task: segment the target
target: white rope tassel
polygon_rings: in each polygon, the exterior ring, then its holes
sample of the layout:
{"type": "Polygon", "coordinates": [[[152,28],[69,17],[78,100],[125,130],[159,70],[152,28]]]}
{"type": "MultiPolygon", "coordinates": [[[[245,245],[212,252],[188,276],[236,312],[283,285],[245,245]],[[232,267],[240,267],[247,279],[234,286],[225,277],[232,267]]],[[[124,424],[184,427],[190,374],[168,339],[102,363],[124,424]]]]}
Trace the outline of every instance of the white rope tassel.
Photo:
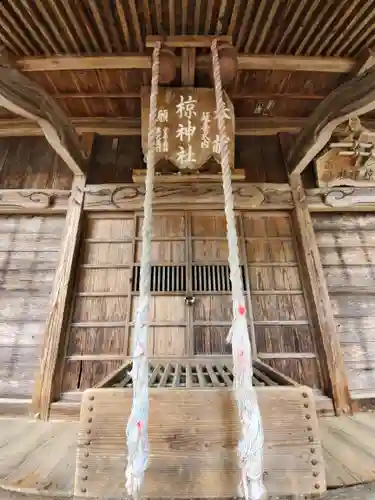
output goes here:
{"type": "Polygon", "coordinates": [[[142,251],[140,265],[140,291],[135,323],[133,351],[133,366],[131,372],[133,383],[133,404],[126,431],[127,439],[128,458],[126,472],[126,488],[129,495],[134,498],[138,497],[143,481],[145,471],[148,465],[148,384],[149,378],[147,353],[148,317],[150,293],[152,236],[152,206],[155,163],[155,132],[157,113],[157,103],[159,68],[160,42],[154,49],[153,58],[148,140],[147,169],[145,185],[144,216],[142,231],[142,251]]]}
{"type": "Polygon", "coordinates": [[[238,448],[241,471],[242,494],[248,500],[260,500],[266,492],[263,483],[263,448],[264,440],[260,414],[255,390],[252,385],[252,357],[247,325],[245,304],[240,266],[233,198],[229,160],[229,151],[226,139],[225,112],[221,81],[219,60],[216,39],[212,44],[213,73],[214,77],[217,113],[217,119],[220,141],[221,162],[225,212],[227,224],[227,234],[229,254],[228,260],[232,287],[233,319],[231,329],[228,336],[228,341],[232,343],[235,399],[237,403],[241,425],[242,435],[238,448]]]}

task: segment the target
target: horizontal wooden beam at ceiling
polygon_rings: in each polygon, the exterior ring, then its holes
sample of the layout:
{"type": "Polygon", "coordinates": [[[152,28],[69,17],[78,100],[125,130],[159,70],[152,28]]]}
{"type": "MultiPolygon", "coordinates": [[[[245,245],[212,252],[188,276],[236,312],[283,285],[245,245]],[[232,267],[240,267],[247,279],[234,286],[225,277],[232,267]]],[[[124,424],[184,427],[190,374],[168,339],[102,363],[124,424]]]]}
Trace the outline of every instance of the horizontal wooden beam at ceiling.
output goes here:
{"type": "MultiPolygon", "coordinates": [[[[230,99],[252,99],[263,100],[276,99],[305,100],[319,101],[324,99],[327,95],[322,93],[318,94],[291,93],[273,92],[254,92],[245,90],[243,91],[230,94],[230,99]]],[[[106,93],[100,92],[93,93],[83,92],[60,92],[55,94],[51,94],[51,97],[55,99],[124,99],[134,99],[141,98],[141,92],[135,91],[130,91],[126,92],[110,92],[106,93]]]]}
{"type": "Polygon", "coordinates": [[[173,48],[209,48],[215,38],[219,43],[227,43],[232,44],[232,37],[229,35],[220,36],[206,35],[190,35],[168,36],[164,37],[155,35],[156,36],[151,35],[146,37],[146,47],[151,48],[155,47],[158,42],[162,44],[164,47],[173,48]]]}
{"type": "MultiPolygon", "coordinates": [[[[84,117],[79,118],[71,118],[70,121],[78,134],[93,133],[109,136],[141,136],[141,119],[131,118],[84,117]]],[[[250,118],[236,118],[236,135],[240,136],[253,135],[272,135],[282,132],[297,133],[307,124],[308,118],[272,117],[254,117],[250,118]]],[[[39,136],[43,135],[41,128],[34,122],[27,120],[15,118],[16,119],[0,119],[0,137],[19,136],[39,136]]],[[[375,120],[360,120],[368,129],[375,129],[375,120]]]]}
{"type": "MultiPolygon", "coordinates": [[[[37,56],[19,58],[15,62],[17,68],[25,72],[64,71],[112,69],[119,69],[126,70],[135,69],[144,70],[151,69],[151,55],[135,53],[123,53],[125,54],[88,56],[69,55],[41,57],[37,56]]],[[[250,71],[262,70],[266,71],[273,70],[293,72],[295,71],[337,73],[350,73],[356,67],[356,60],[351,58],[336,57],[304,56],[264,55],[251,55],[239,53],[238,58],[238,69],[250,71]]],[[[196,69],[207,68],[211,63],[211,55],[201,55],[196,58],[196,69]]],[[[176,56],[176,64],[181,68],[181,58],[176,56]]]]}

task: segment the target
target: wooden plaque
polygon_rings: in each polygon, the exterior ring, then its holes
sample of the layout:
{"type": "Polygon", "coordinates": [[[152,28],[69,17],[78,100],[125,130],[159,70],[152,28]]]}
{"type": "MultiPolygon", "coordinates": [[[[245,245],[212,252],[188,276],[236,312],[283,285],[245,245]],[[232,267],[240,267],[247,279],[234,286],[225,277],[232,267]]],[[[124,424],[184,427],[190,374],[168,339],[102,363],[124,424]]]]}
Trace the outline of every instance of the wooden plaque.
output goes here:
{"type": "MultiPolygon", "coordinates": [[[[159,87],[158,96],[158,107],[156,137],[156,163],[162,160],[169,160],[180,172],[198,172],[207,161],[213,158],[220,164],[220,150],[218,129],[216,115],[216,101],[214,88],[195,88],[185,87],[181,88],[159,87]]],[[[230,167],[234,169],[234,151],[235,125],[233,105],[224,91],[226,134],[226,139],[228,143],[230,158],[230,167]]],[[[144,155],[147,155],[150,100],[150,89],[145,87],[142,91],[142,146],[144,155]]]]}

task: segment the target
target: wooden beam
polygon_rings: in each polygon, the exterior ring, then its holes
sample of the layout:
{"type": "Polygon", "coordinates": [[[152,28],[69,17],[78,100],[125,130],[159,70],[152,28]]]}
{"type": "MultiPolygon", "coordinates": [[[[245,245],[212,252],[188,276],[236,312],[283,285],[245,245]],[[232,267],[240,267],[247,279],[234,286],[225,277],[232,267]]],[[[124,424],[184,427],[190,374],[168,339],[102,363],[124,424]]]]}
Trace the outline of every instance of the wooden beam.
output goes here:
{"type": "Polygon", "coordinates": [[[68,118],[62,110],[57,104],[40,85],[31,80],[12,65],[11,57],[2,50],[0,50],[0,105],[11,112],[37,123],[42,130],[47,140],[55,151],[65,162],[75,175],[82,175],[85,171],[85,160],[80,149],[79,140],[68,118]]]}
{"type": "Polygon", "coordinates": [[[182,48],[181,69],[181,82],[183,86],[194,86],[195,78],[196,48],[182,48]]]}
{"type": "MultiPolygon", "coordinates": [[[[81,117],[79,118],[71,118],[71,122],[78,134],[95,133],[102,135],[127,136],[141,136],[141,121],[137,118],[119,118],[97,117],[81,117]]],[[[306,118],[262,117],[255,117],[251,118],[236,118],[236,135],[273,135],[279,132],[286,132],[297,133],[306,122],[306,118]]],[[[0,137],[17,136],[38,136],[43,135],[42,129],[35,123],[29,120],[19,119],[0,119],[0,137]]]]}
{"type": "Polygon", "coordinates": [[[228,35],[224,36],[200,35],[193,35],[165,36],[167,37],[159,36],[155,36],[151,35],[146,37],[146,47],[150,48],[154,48],[157,42],[161,42],[164,47],[175,48],[210,48],[213,40],[217,38],[218,42],[232,44],[232,37],[228,35]]]}
{"type": "Polygon", "coordinates": [[[288,169],[292,174],[299,175],[324,147],[329,141],[334,130],[350,118],[356,116],[360,116],[374,110],[375,108],[375,67],[371,66],[368,70],[361,73],[345,82],[327,96],[317,107],[308,120],[304,127],[295,139],[294,147],[291,149],[288,160],[288,169]]]}
{"type": "Polygon", "coordinates": [[[374,51],[368,48],[364,48],[360,53],[356,59],[356,64],[351,72],[351,76],[354,77],[363,73],[375,65],[375,55],[374,51]]]}
{"type": "MultiPolygon", "coordinates": [[[[32,406],[35,414],[44,420],[48,419],[51,404],[54,394],[55,375],[62,344],[64,340],[64,334],[70,308],[74,275],[74,271],[79,242],[84,202],[86,179],[84,175],[74,177],[66,218],[64,232],[60,249],[60,260],[55,275],[53,289],[51,296],[51,305],[49,317],[46,323],[44,343],[40,367],[40,371],[33,396],[32,406]]],[[[89,138],[85,137],[84,141],[89,154],[93,143],[93,135],[89,138]]]]}
{"type": "MultiPolygon", "coordinates": [[[[124,70],[133,69],[146,70],[151,69],[151,54],[125,53],[113,55],[104,54],[93,56],[70,55],[54,56],[29,56],[16,59],[15,64],[18,69],[24,72],[74,71],[108,69],[120,69],[124,70]]],[[[238,69],[245,71],[270,70],[292,72],[296,71],[311,72],[340,73],[351,73],[358,62],[351,58],[329,57],[272,55],[254,55],[239,53],[238,58],[238,69]]],[[[197,69],[207,68],[213,63],[210,55],[197,56],[196,65],[197,69]]],[[[176,61],[177,66],[181,66],[181,58],[177,56],[176,61]]]]}
{"type": "Polygon", "coordinates": [[[326,389],[332,397],[337,415],[351,412],[351,401],[348,388],[348,383],[336,325],[326,282],[314,231],[311,217],[306,200],[306,196],[302,185],[301,176],[294,174],[290,179],[293,199],[295,206],[293,217],[296,228],[296,233],[300,248],[303,262],[302,268],[306,274],[306,282],[309,294],[312,300],[314,319],[314,325],[318,331],[322,355],[320,361],[324,360],[329,379],[326,389]]]}
{"type": "MultiPolygon", "coordinates": [[[[140,119],[136,118],[82,117],[71,118],[72,124],[79,135],[94,133],[110,136],[141,136],[141,124],[140,119]]],[[[298,133],[307,123],[308,118],[288,117],[253,117],[251,118],[237,118],[235,134],[239,136],[245,136],[250,135],[255,136],[274,135],[280,132],[298,133]]],[[[35,123],[29,120],[14,118],[16,119],[0,119],[0,137],[21,136],[42,136],[44,131],[35,123]]],[[[360,121],[367,128],[375,130],[375,120],[369,119],[360,121]]]]}

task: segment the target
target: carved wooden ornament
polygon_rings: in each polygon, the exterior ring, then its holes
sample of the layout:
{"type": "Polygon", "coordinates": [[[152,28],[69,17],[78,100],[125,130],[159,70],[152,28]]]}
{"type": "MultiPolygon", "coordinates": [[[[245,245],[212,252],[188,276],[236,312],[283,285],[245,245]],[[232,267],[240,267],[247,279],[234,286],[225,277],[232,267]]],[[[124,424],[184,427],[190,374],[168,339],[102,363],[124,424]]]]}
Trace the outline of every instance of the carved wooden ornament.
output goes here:
{"type": "MultiPolygon", "coordinates": [[[[213,158],[220,164],[220,158],[219,139],[216,116],[216,102],[214,89],[204,88],[173,88],[159,87],[158,100],[158,110],[156,136],[156,162],[163,160],[169,160],[182,173],[198,172],[207,161],[213,158]]],[[[226,125],[226,140],[228,144],[230,155],[230,163],[232,170],[234,167],[234,153],[235,123],[233,105],[225,92],[224,94],[226,125]]],[[[148,88],[143,88],[142,93],[142,146],[144,155],[147,156],[147,139],[149,119],[150,95],[148,88]]]]}
{"type": "Polygon", "coordinates": [[[347,128],[342,132],[338,130],[334,132],[324,153],[315,160],[315,167],[318,186],[324,188],[340,186],[364,186],[375,185],[375,159],[374,155],[375,147],[375,133],[362,126],[359,119],[356,118],[349,121],[347,128]]]}

